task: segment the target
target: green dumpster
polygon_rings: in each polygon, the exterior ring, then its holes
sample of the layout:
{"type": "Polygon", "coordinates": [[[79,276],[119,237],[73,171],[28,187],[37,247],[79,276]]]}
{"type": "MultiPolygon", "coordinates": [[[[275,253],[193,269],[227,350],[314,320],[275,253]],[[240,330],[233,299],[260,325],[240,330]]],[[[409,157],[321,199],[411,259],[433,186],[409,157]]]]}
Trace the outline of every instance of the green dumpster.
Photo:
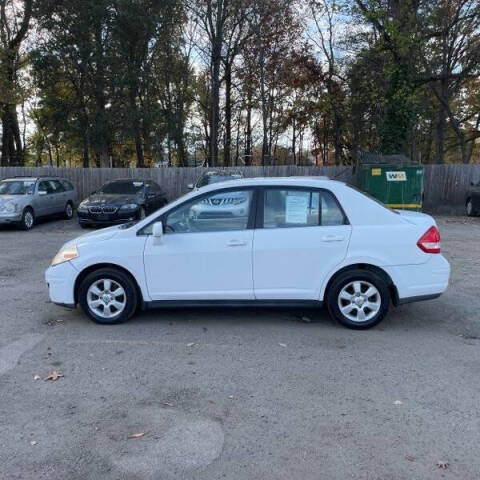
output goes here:
{"type": "Polygon", "coordinates": [[[404,209],[421,211],[422,207],[424,189],[423,185],[424,170],[422,165],[396,165],[375,163],[375,164],[364,163],[359,166],[359,188],[376,198],[391,208],[396,209],[404,209]]]}

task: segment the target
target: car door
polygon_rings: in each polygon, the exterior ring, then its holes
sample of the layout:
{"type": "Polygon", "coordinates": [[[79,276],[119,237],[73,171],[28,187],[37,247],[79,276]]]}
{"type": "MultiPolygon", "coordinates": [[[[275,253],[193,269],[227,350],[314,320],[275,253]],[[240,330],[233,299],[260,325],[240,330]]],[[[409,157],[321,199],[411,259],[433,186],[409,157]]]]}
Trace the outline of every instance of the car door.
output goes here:
{"type": "Polygon", "coordinates": [[[252,259],[254,200],[254,188],[221,190],[201,195],[178,206],[161,216],[165,233],[160,242],[151,235],[152,224],[145,228],[143,233],[149,235],[145,245],[144,258],[145,270],[149,293],[153,300],[226,300],[253,299],[252,259]],[[230,202],[231,192],[237,196],[237,200],[230,202]]]}
{"type": "Polygon", "coordinates": [[[253,260],[254,284],[255,298],[263,300],[281,299],[288,300],[319,300],[320,291],[323,280],[333,267],[341,262],[346,255],[351,229],[341,207],[331,192],[315,188],[267,187],[259,195],[257,228],[254,235],[253,260]]]}
{"type": "Polygon", "coordinates": [[[58,180],[49,180],[53,190],[53,202],[52,200],[53,208],[53,214],[62,213],[65,209],[67,201],[67,193],[65,188],[62,183],[58,180]]]}
{"type": "Polygon", "coordinates": [[[37,192],[35,203],[35,216],[43,216],[50,215],[55,213],[54,198],[54,190],[49,180],[43,180],[38,183],[38,187],[37,192]]]}

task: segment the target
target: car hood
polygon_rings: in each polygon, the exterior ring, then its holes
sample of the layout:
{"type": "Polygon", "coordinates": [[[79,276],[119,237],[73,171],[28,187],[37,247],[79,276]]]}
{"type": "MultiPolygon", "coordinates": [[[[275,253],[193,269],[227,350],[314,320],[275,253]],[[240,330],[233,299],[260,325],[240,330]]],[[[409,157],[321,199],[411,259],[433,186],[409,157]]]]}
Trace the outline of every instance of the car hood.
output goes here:
{"type": "Polygon", "coordinates": [[[102,205],[122,205],[128,203],[137,203],[140,201],[140,197],[135,195],[129,194],[107,194],[99,193],[90,195],[86,200],[89,206],[102,205]]]}
{"type": "Polygon", "coordinates": [[[76,238],[66,243],[64,246],[76,245],[78,247],[111,239],[113,237],[117,234],[121,226],[114,226],[106,228],[87,233],[76,238]]]}

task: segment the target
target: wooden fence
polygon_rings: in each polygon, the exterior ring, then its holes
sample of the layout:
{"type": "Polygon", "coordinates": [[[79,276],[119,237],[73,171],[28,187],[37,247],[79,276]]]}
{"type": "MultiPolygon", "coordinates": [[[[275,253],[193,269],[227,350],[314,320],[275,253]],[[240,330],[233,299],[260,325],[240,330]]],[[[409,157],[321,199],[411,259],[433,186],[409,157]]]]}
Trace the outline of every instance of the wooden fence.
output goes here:
{"type": "MultiPolygon", "coordinates": [[[[108,180],[122,178],[129,178],[152,179],[166,189],[170,200],[174,199],[188,191],[187,185],[194,182],[207,169],[199,167],[175,168],[128,169],[124,168],[87,168],[21,167],[0,167],[0,179],[15,176],[28,176],[51,175],[60,176],[71,180],[75,185],[78,191],[80,199],[84,198],[91,192],[97,189],[108,180]]],[[[466,191],[469,187],[471,182],[480,180],[480,165],[468,165],[455,164],[451,165],[425,165],[425,210],[430,212],[449,213],[456,213],[462,210],[464,203],[466,191]]],[[[225,168],[225,170],[241,171],[246,177],[278,176],[325,176],[355,185],[355,178],[350,167],[304,167],[292,166],[251,167],[225,168]]]]}

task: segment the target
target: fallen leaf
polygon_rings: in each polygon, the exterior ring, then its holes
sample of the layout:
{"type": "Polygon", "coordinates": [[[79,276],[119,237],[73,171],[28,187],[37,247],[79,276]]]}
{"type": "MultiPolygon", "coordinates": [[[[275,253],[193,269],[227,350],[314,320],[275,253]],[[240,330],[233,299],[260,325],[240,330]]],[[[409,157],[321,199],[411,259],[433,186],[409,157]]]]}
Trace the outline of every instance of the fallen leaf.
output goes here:
{"type": "Polygon", "coordinates": [[[279,346],[283,347],[287,347],[287,345],[283,343],[279,343],[279,346]]]}
{"type": "Polygon", "coordinates": [[[140,433],[136,433],[128,435],[128,438],[131,439],[135,439],[143,437],[145,434],[145,432],[138,432],[140,433]]]}
{"type": "Polygon", "coordinates": [[[445,461],[441,461],[437,462],[437,467],[441,469],[447,469],[449,467],[449,463],[445,461]]]}
{"type": "Polygon", "coordinates": [[[31,445],[33,446],[37,444],[37,441],[31,441],[30,444],[31,445]]]}
{"type": "Polygon", "coordinates": [[[49,381],[55,381],[64,376],[62,371],[57,371],[55,370],[51,372],[50,373],[45,379],[45,381],[51,380],[49,381]]]}
{"type": "Polygon", "coordinates": [[[195,345],[195,343],[193,342],[188,343],[186,345],[187,347],[191,347],[195,345]]]}
{"type": "Polygon", "coordinates": [[[415,461],[415,457],[408,455],[407,456],[406,454],[405,459],[411,462],[414,462],[415,461]]]}
{"type": "Polygon", "coordinates": [[[34,375],[33,379],[36,381],[41,379],[42,378],[38,375],[34,375]]]}
{"type": "Polygon", "coordinates": [[[394,400],[394,405],[402,405],[402,402],[400,400],[396,400],[395,402],[394,400]]]}

